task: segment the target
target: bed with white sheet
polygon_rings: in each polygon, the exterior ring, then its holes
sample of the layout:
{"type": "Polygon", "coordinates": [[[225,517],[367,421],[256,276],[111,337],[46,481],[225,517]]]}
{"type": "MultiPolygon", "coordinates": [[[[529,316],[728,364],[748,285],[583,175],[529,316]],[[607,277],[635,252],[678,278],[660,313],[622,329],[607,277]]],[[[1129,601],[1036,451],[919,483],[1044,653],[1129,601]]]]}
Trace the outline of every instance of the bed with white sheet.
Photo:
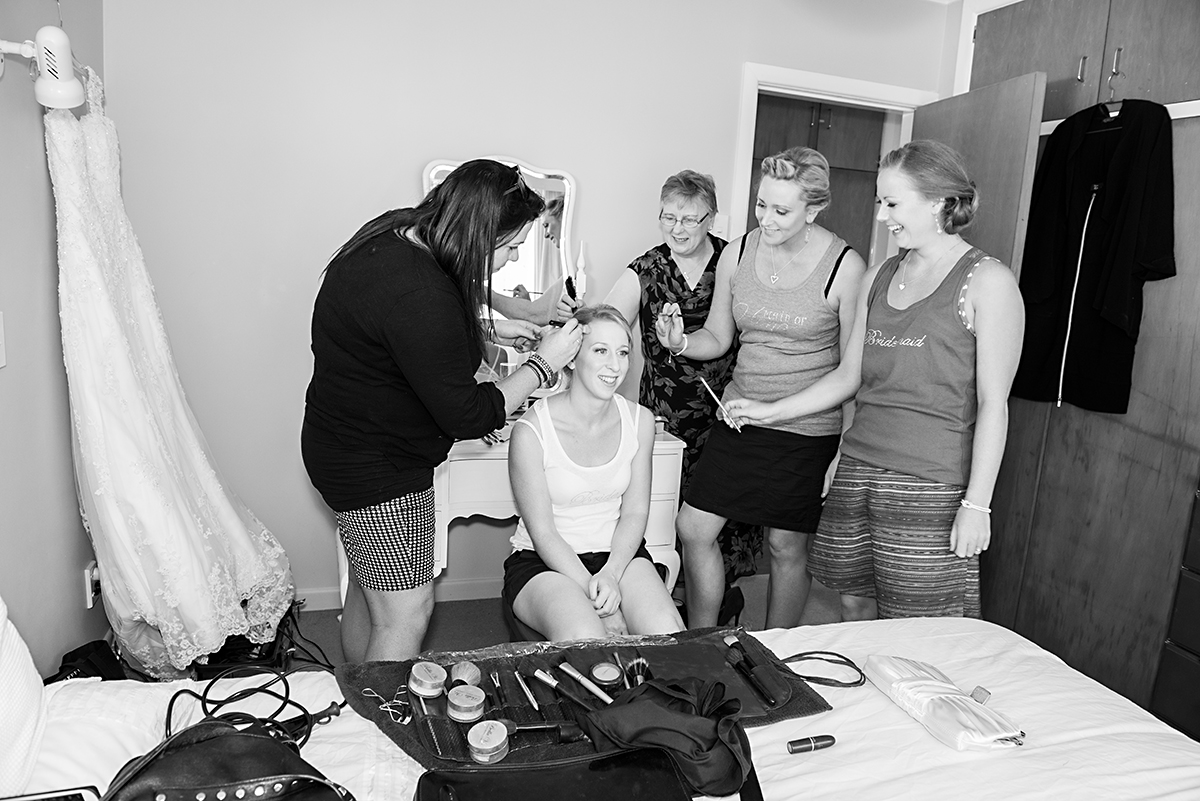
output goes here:
{"type": "MultiPolygon", "coordinates": [[[[829,712],[750,730],[754,761],[766,799],[1040,799],[1200,799],[1200,745],[1016,634],[985,622],[951,619],[920,619],[836,624],[761,632],[754,635],[781,656],[814,649],[837,651],[862,665],[870,654],[892,654],[934,664],[966,691],[981,685],[992,693],[988,705],[1002,711],[1027,733],[1024,746],[991,752],[960,752],[943,745],[871,684],[853,688],[815,687],[834,708],[829,712]],[[818,734],[833,734],[837,744],[816,752],[788,755],[786,741],[818,734]]],[[[74,680],[47,687],[38,702],[43,721],[23,766],[32,766],[27,791],[92,783],[102,789],[126,760],[150,749],[161,739],[167,700],[180,686],[202,687],[198,682],[155,684],[74,680]]],[[[347,708],[329,724],[318,727],[301,754],[330,778],[348,787],[360,801],[408,801],[422,769],[373,725],[347,708]]],[[[291,676],[293,695],[313,711],[341,698],[334,677],[315,672],[291,676]]],[[[0,675],[1,709],[11,715],[13,680],[0,675]]],[[[199,710],[187,703],[176,714],[177,726],[197,718],[199,710]]],[[[0,783],[12,772],[12,765],[0,764],[0,783]]],[[[11,745],[0,733],[0,747],[11,745]]],[[[800,670],[816,673],[811,663],[800,670]]]]}

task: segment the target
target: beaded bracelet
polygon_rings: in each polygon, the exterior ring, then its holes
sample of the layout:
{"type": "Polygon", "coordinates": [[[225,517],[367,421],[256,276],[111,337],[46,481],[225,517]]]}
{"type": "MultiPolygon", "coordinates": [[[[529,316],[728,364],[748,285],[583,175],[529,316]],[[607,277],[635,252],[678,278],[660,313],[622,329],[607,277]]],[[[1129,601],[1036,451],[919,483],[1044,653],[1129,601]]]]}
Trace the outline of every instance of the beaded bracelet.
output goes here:
{"type": "Polygon", "coordinates": [[[669,346],[668,349],[673,355],[678,356],[682,355],[688,346],[688,337],[687,333],[682,333],[683,340],[682,345],[678,351],[670,351],[669,346]]]}
{"type": "Polygon", "coordinates": [[[529,357],[526,363],[531,367],[538,376],[539,380],[539,386],[549,386],[553,384],[556,378],[556,372],[551,367],[548,361],[538,353],[534,352],[529,357]]]}
{"type": "Polygon", "coordinates": [[[981,512],[986,514],[990,514],[991,510],[990,508],[975,504],[969,501],[965,497],[960,501],[960,505],[965,508],[981,512]]]}

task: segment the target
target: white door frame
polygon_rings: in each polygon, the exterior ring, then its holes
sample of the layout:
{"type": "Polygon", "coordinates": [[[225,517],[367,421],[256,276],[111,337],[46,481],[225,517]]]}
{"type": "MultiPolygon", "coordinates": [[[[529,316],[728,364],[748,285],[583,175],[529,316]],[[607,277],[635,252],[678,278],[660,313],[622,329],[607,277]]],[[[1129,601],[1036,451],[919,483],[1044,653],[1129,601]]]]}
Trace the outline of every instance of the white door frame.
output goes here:
{"type": "MultiPolygon", "coordinates": [[[[731,239],[744,234],[746,229],[745,210],[748,206],[752,178],[751,169],[759,93],[764,91],[773,94],[806,98],[838,104],[882,110],[886,113],[881,155],[911,139],[913,109],[941,99],[936,92],[915,89],[750,62],[745,62],[743,69],[732,187],[732,197],[729,234],[731,239]]],[[[872,237],[871,254],[863,254],[870,263],[875,263],[879,231],[877,225],[872,237]]]]}

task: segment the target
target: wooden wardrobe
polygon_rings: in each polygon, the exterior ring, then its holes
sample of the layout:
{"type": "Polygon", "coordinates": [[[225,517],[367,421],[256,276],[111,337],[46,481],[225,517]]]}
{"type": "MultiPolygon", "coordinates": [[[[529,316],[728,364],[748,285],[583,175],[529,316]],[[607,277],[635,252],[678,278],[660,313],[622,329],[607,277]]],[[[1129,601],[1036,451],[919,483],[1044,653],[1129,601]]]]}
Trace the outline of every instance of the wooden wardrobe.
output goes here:
{"type": "MultiPolygon", "coordinates": [[[[1018,631],[1104,684],[1146,707],[1149,703],[1172,612],[1188,528],[1200,478],[1200,223],[1200,116],[1173,122],[1176,277],[1146,284],[1129,411],[1123,415],[1098,414],[1071,406],[1010,399],[1010,434],[993,501],[993,541],[983,564],[984,617],[1018,631]]],[[[1048,73],[1043,120],[1057,120],[1109,98],[1145,98],[1165,105],[1200,99],[1200,2],[1187,0],[1026,0],[980,16],[976,31],[972,89],[1034,71],[1048,73]]]]}

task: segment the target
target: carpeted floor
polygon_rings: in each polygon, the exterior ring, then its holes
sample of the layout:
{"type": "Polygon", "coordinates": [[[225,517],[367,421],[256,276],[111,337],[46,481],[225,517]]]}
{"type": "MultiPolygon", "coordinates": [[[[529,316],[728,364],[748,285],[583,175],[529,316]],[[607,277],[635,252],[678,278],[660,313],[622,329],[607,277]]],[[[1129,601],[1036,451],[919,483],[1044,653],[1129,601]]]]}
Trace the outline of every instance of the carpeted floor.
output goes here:
{"type": "MultiPolygon", "coordinates": [[[[441,602],[436,604],[424,648],[430,651],[470,650],[507,641],[508,637],[503,620],[499,598],[441,602]]],[[[301,635],[321,649],[332,664],[337,665],[345,662],[341,649],[338,617],[340,610],[301,611],[299,618],[301,635]]],[[[746,597],[746,605],[739,622],[749,630],[762,629],[765,620],[767,576],[764,571],[754,576],[741,578],[737,582],[746,597]]],[[[802,621],[802,626],[840,621],[838,596],[815,581],[802,621]]]]}

